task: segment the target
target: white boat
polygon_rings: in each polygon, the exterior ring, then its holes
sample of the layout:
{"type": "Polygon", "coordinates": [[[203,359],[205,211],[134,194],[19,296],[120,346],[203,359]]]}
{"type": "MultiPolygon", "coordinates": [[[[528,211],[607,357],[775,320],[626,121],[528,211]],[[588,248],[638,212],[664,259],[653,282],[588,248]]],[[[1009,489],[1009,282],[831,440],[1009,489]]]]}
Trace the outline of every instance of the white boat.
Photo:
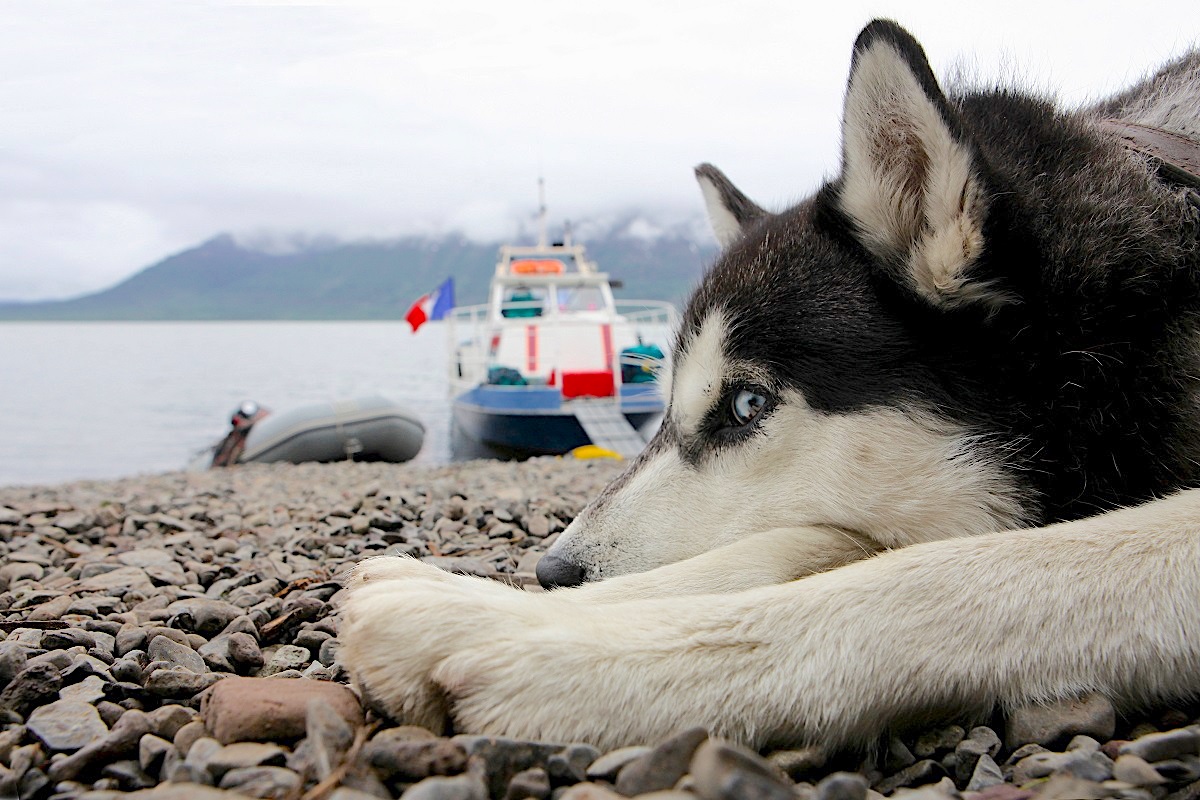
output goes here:
{"type": "Polygon", "coordinates": [[[459,432],[496,454],[518,457],[565,453],[589,443],[630,458],[641,450],[663,412],[663,398],[656,375],[663,368],[677,321],[676,309],[671,304],[657,301],[615,301],[611,279],[587,258],[584,246],[569,242],[546,244],[543,224],[539,245],[531,246],[501,246],[487,304],[453,309],[447,318],[451,361],[452,414],[459,432]]]}

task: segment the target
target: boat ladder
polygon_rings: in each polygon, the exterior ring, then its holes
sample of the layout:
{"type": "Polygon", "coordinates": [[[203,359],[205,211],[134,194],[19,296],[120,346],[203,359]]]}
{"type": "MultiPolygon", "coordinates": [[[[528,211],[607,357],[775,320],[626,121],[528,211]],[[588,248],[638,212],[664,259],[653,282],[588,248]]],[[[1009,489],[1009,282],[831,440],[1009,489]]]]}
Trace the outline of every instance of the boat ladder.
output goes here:
{"type": "Polygon", "coordinates": [[[623,458],[631,459],[637,456],[645,446],[646,442],[639,432],[629,422],[620,411],[619,407],[610,400],[577,398],[570,402],[576,418],[593,444],[620,454],[623,458]]]}

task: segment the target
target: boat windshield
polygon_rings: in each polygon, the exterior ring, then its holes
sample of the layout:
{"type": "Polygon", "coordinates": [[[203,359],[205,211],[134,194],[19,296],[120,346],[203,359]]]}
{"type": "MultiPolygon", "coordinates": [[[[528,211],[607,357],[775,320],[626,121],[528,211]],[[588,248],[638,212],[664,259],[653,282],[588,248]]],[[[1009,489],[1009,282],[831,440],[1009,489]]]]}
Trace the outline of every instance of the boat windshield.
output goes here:
{"type": "Polygon", "coordinates": [[[558,310],[564,312],[591,311],[599,311],[605,309],[604,297],[599,286],[592,284],[560,284],[556,288],[558,310]]]}

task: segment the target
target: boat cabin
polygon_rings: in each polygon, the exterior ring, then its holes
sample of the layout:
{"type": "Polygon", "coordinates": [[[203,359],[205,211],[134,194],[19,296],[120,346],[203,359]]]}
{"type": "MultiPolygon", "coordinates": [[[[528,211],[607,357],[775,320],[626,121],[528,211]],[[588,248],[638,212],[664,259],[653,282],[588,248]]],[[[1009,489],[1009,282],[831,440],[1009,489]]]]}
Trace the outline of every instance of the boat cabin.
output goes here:
{"type": "Polygon", "coordinates": [[[583,396],[612,397],[617,384],[614,374],[614,325],[623,340],[627,325],[616,309],[609,278],[586,259],[582,245],[554,245],[534,247],[502,246],[492,284],[488,316],[492,331],[488,360],[498,368],[491,371],[489,381],[516,381],[516,372],[526,385],[560,386],[564,397],[583,396]]]}

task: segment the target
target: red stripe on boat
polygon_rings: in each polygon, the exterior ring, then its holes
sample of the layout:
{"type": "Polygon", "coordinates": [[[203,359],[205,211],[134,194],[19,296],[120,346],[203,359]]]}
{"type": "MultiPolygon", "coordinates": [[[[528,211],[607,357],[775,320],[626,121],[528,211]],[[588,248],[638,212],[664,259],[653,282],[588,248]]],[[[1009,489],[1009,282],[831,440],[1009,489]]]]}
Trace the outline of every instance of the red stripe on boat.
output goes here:
{"type": "Polygon", "coordinates": [[[537,371],[538,359],[538,343],[537,326],[530,324],[527,328],[527,372],[532,374],[537,371]]]}
{"type": "Polygon", "coordinates": [[[603,347],[605,370],[613,370],[613,351],[612,332],[610,323],[601,325],[601,332],[603,347]]]}

